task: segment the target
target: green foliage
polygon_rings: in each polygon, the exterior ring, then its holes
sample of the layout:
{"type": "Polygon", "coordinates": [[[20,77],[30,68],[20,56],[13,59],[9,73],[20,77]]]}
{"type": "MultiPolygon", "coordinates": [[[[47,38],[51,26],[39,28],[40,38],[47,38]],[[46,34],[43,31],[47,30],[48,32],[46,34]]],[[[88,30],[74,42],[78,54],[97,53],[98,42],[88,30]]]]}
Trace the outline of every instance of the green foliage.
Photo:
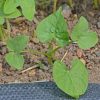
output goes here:
{"type": "Polygon", "coordinates": [[[58,44],[60,46],[64,46],[68,44],[69,39],[67,29],[67,25],[62,14],[61,13],[61,9],[62,11],[61,7],[58,11],[53,14],[52,14],[39,23],[39,25],[38,25],[36,30],[37,36],[41,42],[47,43],[48,42],[52,42],[50,41],[55,40],[58,44]]]}
{"type": "Polygon", "coordinates": [[[18,36],[14,38],[10,38],[7,42],[7,48],[10,50],[8,51],[12,51],[18,53],[19,53],[25,48],[27,43],[28,43],[28,37],[23,35],[19,36],[18,36]]]}
{"type": "Polygon", "coordinates": [[[83,17],[81,17],[76,25],[75,25],[73,30],[72,31],[72,37],[71,37],[73,41],[77,42],[78,46],[83,49],[88,49],[94,46],[96,46],[94,45],[98,42],[98,38],[96,32],[90,31],[89,29],[87,20],[83,17]]]}
{"type": "Polygon", "coordinates": [[[65,64],[60,61],[55,61],[54,65],[53,66],[53,78],[59,88],[66,93],[75,98],[79,98],[80,95],[84,94],[87,88],[88,84],[88,74],[87,69],[86,69],[84,64],[78,59],[76,59],[72,61],[72,66],[70,70],[69,71],[65,64]]]}
{"type": "Polygon", "coordinates": [[[18,36],[14,38],[10,38],[7,42],[7,45],[9,52],[10,53],[6,54],[5,58],[9,65],[19,70],[23,68],[24,60],[23,56],[19,53],[21,53],[23,49],[25,49],[26,46],[29,40],[30,39],[26,36],[22,35],[20,36],[18,36]]]}
{"type": "Polygon", "coordinates": [[[14,4],[13,4],[12,0],[4,0],[0,1],[3,3],[0,5],[0,20],[1,18],[0,22],[1,26],[4,22],[5,18],[15,18],[19,16],[21,16],[21,15],[20,11],[16,8],[14,8],[14,4]]]}
{"type": "Polygon", "coordinates": [[[5,14],[9,14],[14,12],[18,9],[15,7],[17,7],[15,2],[17,1],[14,0],[6,0],[4,4],[4,9],[3,10],[5,14]]]}
{"type": "Polygon", "coordinates": [[[32,21],[35,13],[35,1],[33,0],[19,0],[19,2],[18,2],[20,7],[21,7],[23,15],[27,18],[25,19],[27,19],[31,21],[32,21]]]}
{"type": "Polygon", "coordinates": [[[7,56],[5,58],[9,65],[19,70],[21,70],[24,63],[24,59],[22,55],[12,52],[9,53],[5,55],[7,56]]]}
{"type": "Polygon", "coordinates": [[[22,14],[26,17],[25,18],[31,21],[33,19],[35,12],[35,1],[33,0],[1,0],[0,4],[1,2],[0,7],[0,24],[3,24],[5,19],[6,18],[10,18],[8,19],[12,18],[16,18],[22,15],[22,14]],[[17,8],[20,7],[21,9],[21,10],[17,8]],[[22,13],[21,12],[22,9],[22,13]]]}
{"type": "MultiPolygon", "coordinates": [[[[76,42],[80,48],[84,49],[88,49],[94,46],[95,46],[98,41],[98,38],[96,32],[90,31],[89,28],[88,22],[84,17],[80,17],[79,21],[78,22],[74,27],[72,30],[71,37],[69,34],[71,33],[68,33],[68,28],[63,16],[61,12],[63,12],[62,11],[61,7],[60,9],[43,20],[39,23],[36,30],[37,36],[41,42],[46,43],[48,43],[51,47],[53,46],[49,44],[53,41],[57,41],[55,42],[59,45],[58,46],[62,47],[66,45],[70,42],[71,43],[76,42]],[[69,39],[70,36],[70,41],[69,39]]],[[[59,88],[66,93],[75,98],[79,98],[80,95],[84,94],[87,88],[88,84],[88,73],[86,69],[84,64],[78,59],[74,60],[73,60],[72,64],[72,68],[69,70],[67,69],[65,64],[60,61],[55,61],[54,65],[53,66],[53,76],[54,80],[59,88]]],[[[50,62],[52,61],[51,58],[52,57],[54,56],[54,53],[52,48],[49,48],[47,54],[47,56],[50,62]]]]}
{"type": "MultiPolygon", "coordinates": [[[[47,58],[48,56],[48,61],[51,63],[53,63],[52,58],[53,58],[56,51],[57,50],[62,47],[65,46],[66,46],[70,43],[76,42],[80,48],[84,49],[88,49],[94,46],[98,42],[98,38],[96,34],[96,32],[90,31],[89,28],[87,20],[83,17],[80,18],[78,22],[74,27],[72,31],[71,36],[69,34],[71,33],[69,33],[67,24],[62,14],[62,8],[59,8],[56,12],[50,15],[40,22],[36,30],[37,36],[41,42],[46,43],[48,43],[49,47],[48,51],[45,53],[41,53],[39,54],[44,54],[47,58]],[[57,48],[53,48],[52,41],[57,43],[56,44],[58,45],[57,48]]],[[[88,73],[85,66],[79,59],[76,59],[72,61],[72,66],[70,70],[69,71],[65,64],[58,60],[54,62],[53,67],[53,76],[54,80],[59,88],[66,93],[75,98],[79,98],[80,95],[84,94],[87,88],[88,84],[88,73]]],[[[5,19],[15,18],[21,16],[22,14],[26,17],[25,18],[31,21],[33,19],[35,12],[35,0],[0,0],[0,25],[2,25],[5,21],[5,19]]],[[[24,62],[24,58],[22,54],[21,53],[25,48],[29,40],[30,39],[26,36],[22,35],[14,38],[10,38],[7,42],[7,47],[9,51],[5,56],[6,61],[7,61],[10,66],[15,68],[19,70],[21,70],[23,67],[24,62]]],[[[2,36],[2,32],[0,29],[0,36],[2,36]]],[[[72,4],[72,0],[68,0],[70,1],[70,4],[72,4]]],[[[32,52],[32,50],[29,51],[32,52]]]]}

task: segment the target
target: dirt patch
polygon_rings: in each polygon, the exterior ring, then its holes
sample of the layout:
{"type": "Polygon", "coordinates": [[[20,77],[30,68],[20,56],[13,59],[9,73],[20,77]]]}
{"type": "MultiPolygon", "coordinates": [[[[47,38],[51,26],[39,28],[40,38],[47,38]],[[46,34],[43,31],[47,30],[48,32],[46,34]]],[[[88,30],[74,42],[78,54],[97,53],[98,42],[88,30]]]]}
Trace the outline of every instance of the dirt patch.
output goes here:
{"type": "MultiPolygon", "coordinates": [[[[10,66],[5,62],[4,57],[7,52],[8,52],[4,43],[0,42],[0,83],[11,83],[26,82],[43,81],[47,81],[52,80],[52,66],[49,65],[46,57],[42,55],[37,54],[33,54],[25,53],[24,55],[25,61],[24,68],[22,71],[18,71],[14,69],[10,68],[10,66]],[[25,70],[29,68],[33,68],[30,70],[25,71],[25,70]],[[34,67],[37,66],[39,67],[34,67]],[[23,72],[24,70],[25,72],[23,72]]],[[[98,33],[99,41],[99,43],[94,47],[88,50],[82,50],[78,48],[76,44],[72,44],[67,47],[63,49],[59,49],[57,53],[56,51],[56,58],[61,59],[63,59],[62,58],[66,51],[68,52],[66,57],[64,60],[65,63],[69,66],[70,66],[71,62],[72,59],[77,57],[81,59],[82,62],[86,64],[89,71],[89,82],[96,83],[100,83],[100,29],[98,21],[99,23],[100,21],[100,12],[97,10],[90,10],[90,8],[89,7],[87,12],[86,14],[86,10],[82,9],[82,10],[75,13],[73,14],[72,12],[72,16],[74,16],[74,14],[78,14],[78,16],[80,16],[82,15],[86,17],[90,23],[90,28],[98,33]]],[[[44,18],[44,16],[47,16],[47,13],[43,11],[39,10],[36,15],[36,19],[32,22],[30,22],[22,18],[21,18],[18,20],[11,21],[12,31],[12,36],[14,36],[20,34],[25,34],[31,36],[30,39],[30,41],[27,47],[28,48],[35,50],[42,51],[47,51],[48,45],[40,43],[38,39],[35,36],[35,31],[36,25],[40,20],[44,18]]],[[[74,23],[78,20],[75,19],[73,20],[72,21],[70,17],[68,20],[69,20],[68,22],[70,26],[70,28],[73,27],[74,23]]]]}

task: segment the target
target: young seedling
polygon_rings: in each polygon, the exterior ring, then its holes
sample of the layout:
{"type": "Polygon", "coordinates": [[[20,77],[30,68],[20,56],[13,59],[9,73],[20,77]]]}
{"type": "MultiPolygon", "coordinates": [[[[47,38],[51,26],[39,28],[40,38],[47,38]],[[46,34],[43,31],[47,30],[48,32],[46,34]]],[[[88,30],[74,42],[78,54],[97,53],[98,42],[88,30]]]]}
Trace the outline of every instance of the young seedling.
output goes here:
{"type": "Polygon", "coordinates": [[[6,54],[5,57],[6,60],[10,66],[15,68],[19,70],[21,70],[23,68],[24,60],[23,55],[22,57],[21,53],[27,45],[28,41],[29,41],[29,37],[28,36],[20,35],[22,36],[17,36],[14,38],[10,38],[7,42],[7,47],[9,51],[10,52],[6,54]]]}
{"type": "MultiPolygon", "coordinates": [[[[83,49],[88,49],[94,46],[95,46],[98,41],[97,33],[90,30],[89,29],[87,20],[83,17],[80,17],[79,21],[78,22],[74,27],[70,35],[69,36],[68,29],[67,25],[62,14],[62,8],[58,8],[60,9],[56,11],[56,12],[52,14],[40,22],[36,30],[37,36],[41,42],[46,43],[49,45],[53,43],[50,42],[54,41],[53,42],[55,41],[58,46],[58,47],[62,47],[66,46],[70,43],[74,43],[73,42],[77,43],[80,48],[83,49]]],[[[72,66],[70,70],[68,70],[66,66],[62,61],[56,60],[53,65],[53,78],[58,87],[63,91],[71,96],[75,98],[79,98],[80,95],[84,94],[87,88],[88,84],[88,73],[86,68],[84,64],[78,59],[74,59],[72,62],[72,66]]],[[[49,55],[51,55],[53,54],[48,51],[53,51],[54,50],[49,48],[47,52],[47,53],[49,52],[49,55]]],[[[51,46],[52,48],[52,45],[51,46]]]]}
{"type": "Polygon", "coordinates": [[[55,42],[59,45],[58,46],[57,48],[62,47],[66,45],[68,45],[69,41],[69,38],[67,30],[66,32],[67,26],[67,25],[64,19],[64,18],[61,13],[61,7],[58,11],[52,14],[46,18],[42,21],[40,23],[37,27],[36,31],[37,35],[37,36],[41,42],[45,43],[49,43],[50,47],[49,45],[49,49],[47,53],[48,55],[49,53],[49,58],[51,54],[52,56],[52,52],[53,53],[58,49],[53,50],[53,47],[50,42],[53,41],[57,41],[55,42]]]}
{"type": "MultiPolygon", "coordinates": [[[[4,27],[3,26],[3,25],[5,22],[6,21],[8,32],[9,38],[10,36],[10,32],[11,30],[9,20],[13,18],[16,18],[22,15],[24,15],[26,19],[30,20],[31,22],[33,18],[35,13],[35,0],[0,0],[0,26],[4,27]]],[[[2,38],[1,36],[0,38],[2,38]]]]}

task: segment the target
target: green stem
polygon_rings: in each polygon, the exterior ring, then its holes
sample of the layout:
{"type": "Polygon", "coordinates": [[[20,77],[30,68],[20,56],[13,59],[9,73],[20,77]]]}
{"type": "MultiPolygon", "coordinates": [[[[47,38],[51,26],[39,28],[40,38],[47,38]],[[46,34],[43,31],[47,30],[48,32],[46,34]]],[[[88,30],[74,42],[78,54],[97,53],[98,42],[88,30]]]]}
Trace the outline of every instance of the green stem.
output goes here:
{"type": "Polygon", "coordinates": [[[52,44],[50,42],[49,46],[48,51],[46,54],[46,55],[48,59],[48,61],[52,66],[53,62],[53,61],[55,57],[55,52],[61,47],[58,47],[54,49],[53,48],[52,44]]]}
{"type": "Polygon", "coordinates": [[[94,0],[94,7],[97,8],[98,8],[98,0],[94,0]]]}
{"type": "Polygon", "coordinates": [[[43,55],[47,57],[48,59],[48,61],[52,66],[53,62],[52,63],[55,53],[60,47],[58,47],[54,49],[53,48],[51,44],[49,46],[49,50],[45,53],[46,52],[42,52],[35,50],[30,49],[22,51],[22,53],[27,53],[25,52],[33,54],[43,55]]]}
{"type": "Polygon", "coordinates": [[[46,56],[46,53],[44,52],[40,52],[36,50],[29,49],[21,52],[23,53],[27,52],[33,54],[37,54],[46,56]]]}
{"type": "Polygon", "coordinates": [[[5,37],[5,34],[3,30],[3,25],[0,25],[0,40],[2,40],[3,41],[5,37]]]}
{"type": "Polygon", "coordinates": [[[73,0],[68,0],[69,6],[72,7],[73,7],[73,0]]]}
{"type": "Polygon", "coordinates": [[[8,32],[8,39],[10,37],[11,29],[10,23],[8,19],[6,19],[6,23],[8,32]]]}
{"type": "Polygon", "coordinates": [[[56,11],[57,3],[58,0],[54,0],[53,12],[55,12],[56,11]]]}

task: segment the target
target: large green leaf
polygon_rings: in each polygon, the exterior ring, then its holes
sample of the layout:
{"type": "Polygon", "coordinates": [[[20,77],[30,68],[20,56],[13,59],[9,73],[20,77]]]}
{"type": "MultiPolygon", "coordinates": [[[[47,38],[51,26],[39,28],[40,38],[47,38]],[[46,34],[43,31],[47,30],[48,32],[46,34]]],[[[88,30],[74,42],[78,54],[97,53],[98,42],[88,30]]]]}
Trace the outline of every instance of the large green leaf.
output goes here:
{"type": "Polygon", "coordinates": [[[4,6],[4,12],[5,14],[9,14],[15,12],[17,8],[16,7],[16,1],[14,0],[6,0],[4,6]]]}
{"type": "Polygon", "coordinates": [[[35,13],[35,0],[19,0],[19,4],[22,9],[22,12],[25,17],[29,20],[32,21],[35,13]]]}
{"type": "Polygon", "coordinates": [[[46,42],[44,43],[49,42],[54,39],[56,40],[58,44],[62,46],[68,44],[68,40],[70,40],[68,38],[67,25],[61,12],[62,9],[60,8],[58,11],[53,14],[52,14],[40,22],[39,25],[38,25],[36,30],[37,36],[41,42],[46,42]]]}
{"type": "Polygon", "coordinates": [[[78,59],[74,59],[72,62],[72,67],[69,71],[67,68],[65,64],[60,61],[55,61],[53,68],[53,78],[59,88],[66,93],[73,97],[78,98],[79,98],[80,95],[84,94],[87,88],[88,84],[88,74],[87,69],[86,69],[84,64],[78,59]]]}
{"type": "Polygon", "coordinates": [[[92,47],[96,45],[95,44],[98,42],[98,38],[96,32],[93,32],[88,29],[88,24],[87,20],[83,17],[80,17],[79,21],[78,22],[75,26],[72,32],[72,33],[71,37],[73,41],[77,42],[79,47],[83,49],[87,49],[92,47]]]}
{"type": "Polygon", "coordinates": [[[24,60],[23,56],[19,54],[15,54],[14,52],[9,52],[11,53],[6,54],[5,58],[8,63],[10,66],[15,68],[19,70],[21,70],[23,68],[24,60]]]}
{"type": "Polygon", "coordinates": [[[7,46],[10,51],[13,51],[19,53],[25,48],[29,40],[28,36],[27,36],[22,35],[18,36],[14,38],[10,38],[7,42],[7,46]]]}

